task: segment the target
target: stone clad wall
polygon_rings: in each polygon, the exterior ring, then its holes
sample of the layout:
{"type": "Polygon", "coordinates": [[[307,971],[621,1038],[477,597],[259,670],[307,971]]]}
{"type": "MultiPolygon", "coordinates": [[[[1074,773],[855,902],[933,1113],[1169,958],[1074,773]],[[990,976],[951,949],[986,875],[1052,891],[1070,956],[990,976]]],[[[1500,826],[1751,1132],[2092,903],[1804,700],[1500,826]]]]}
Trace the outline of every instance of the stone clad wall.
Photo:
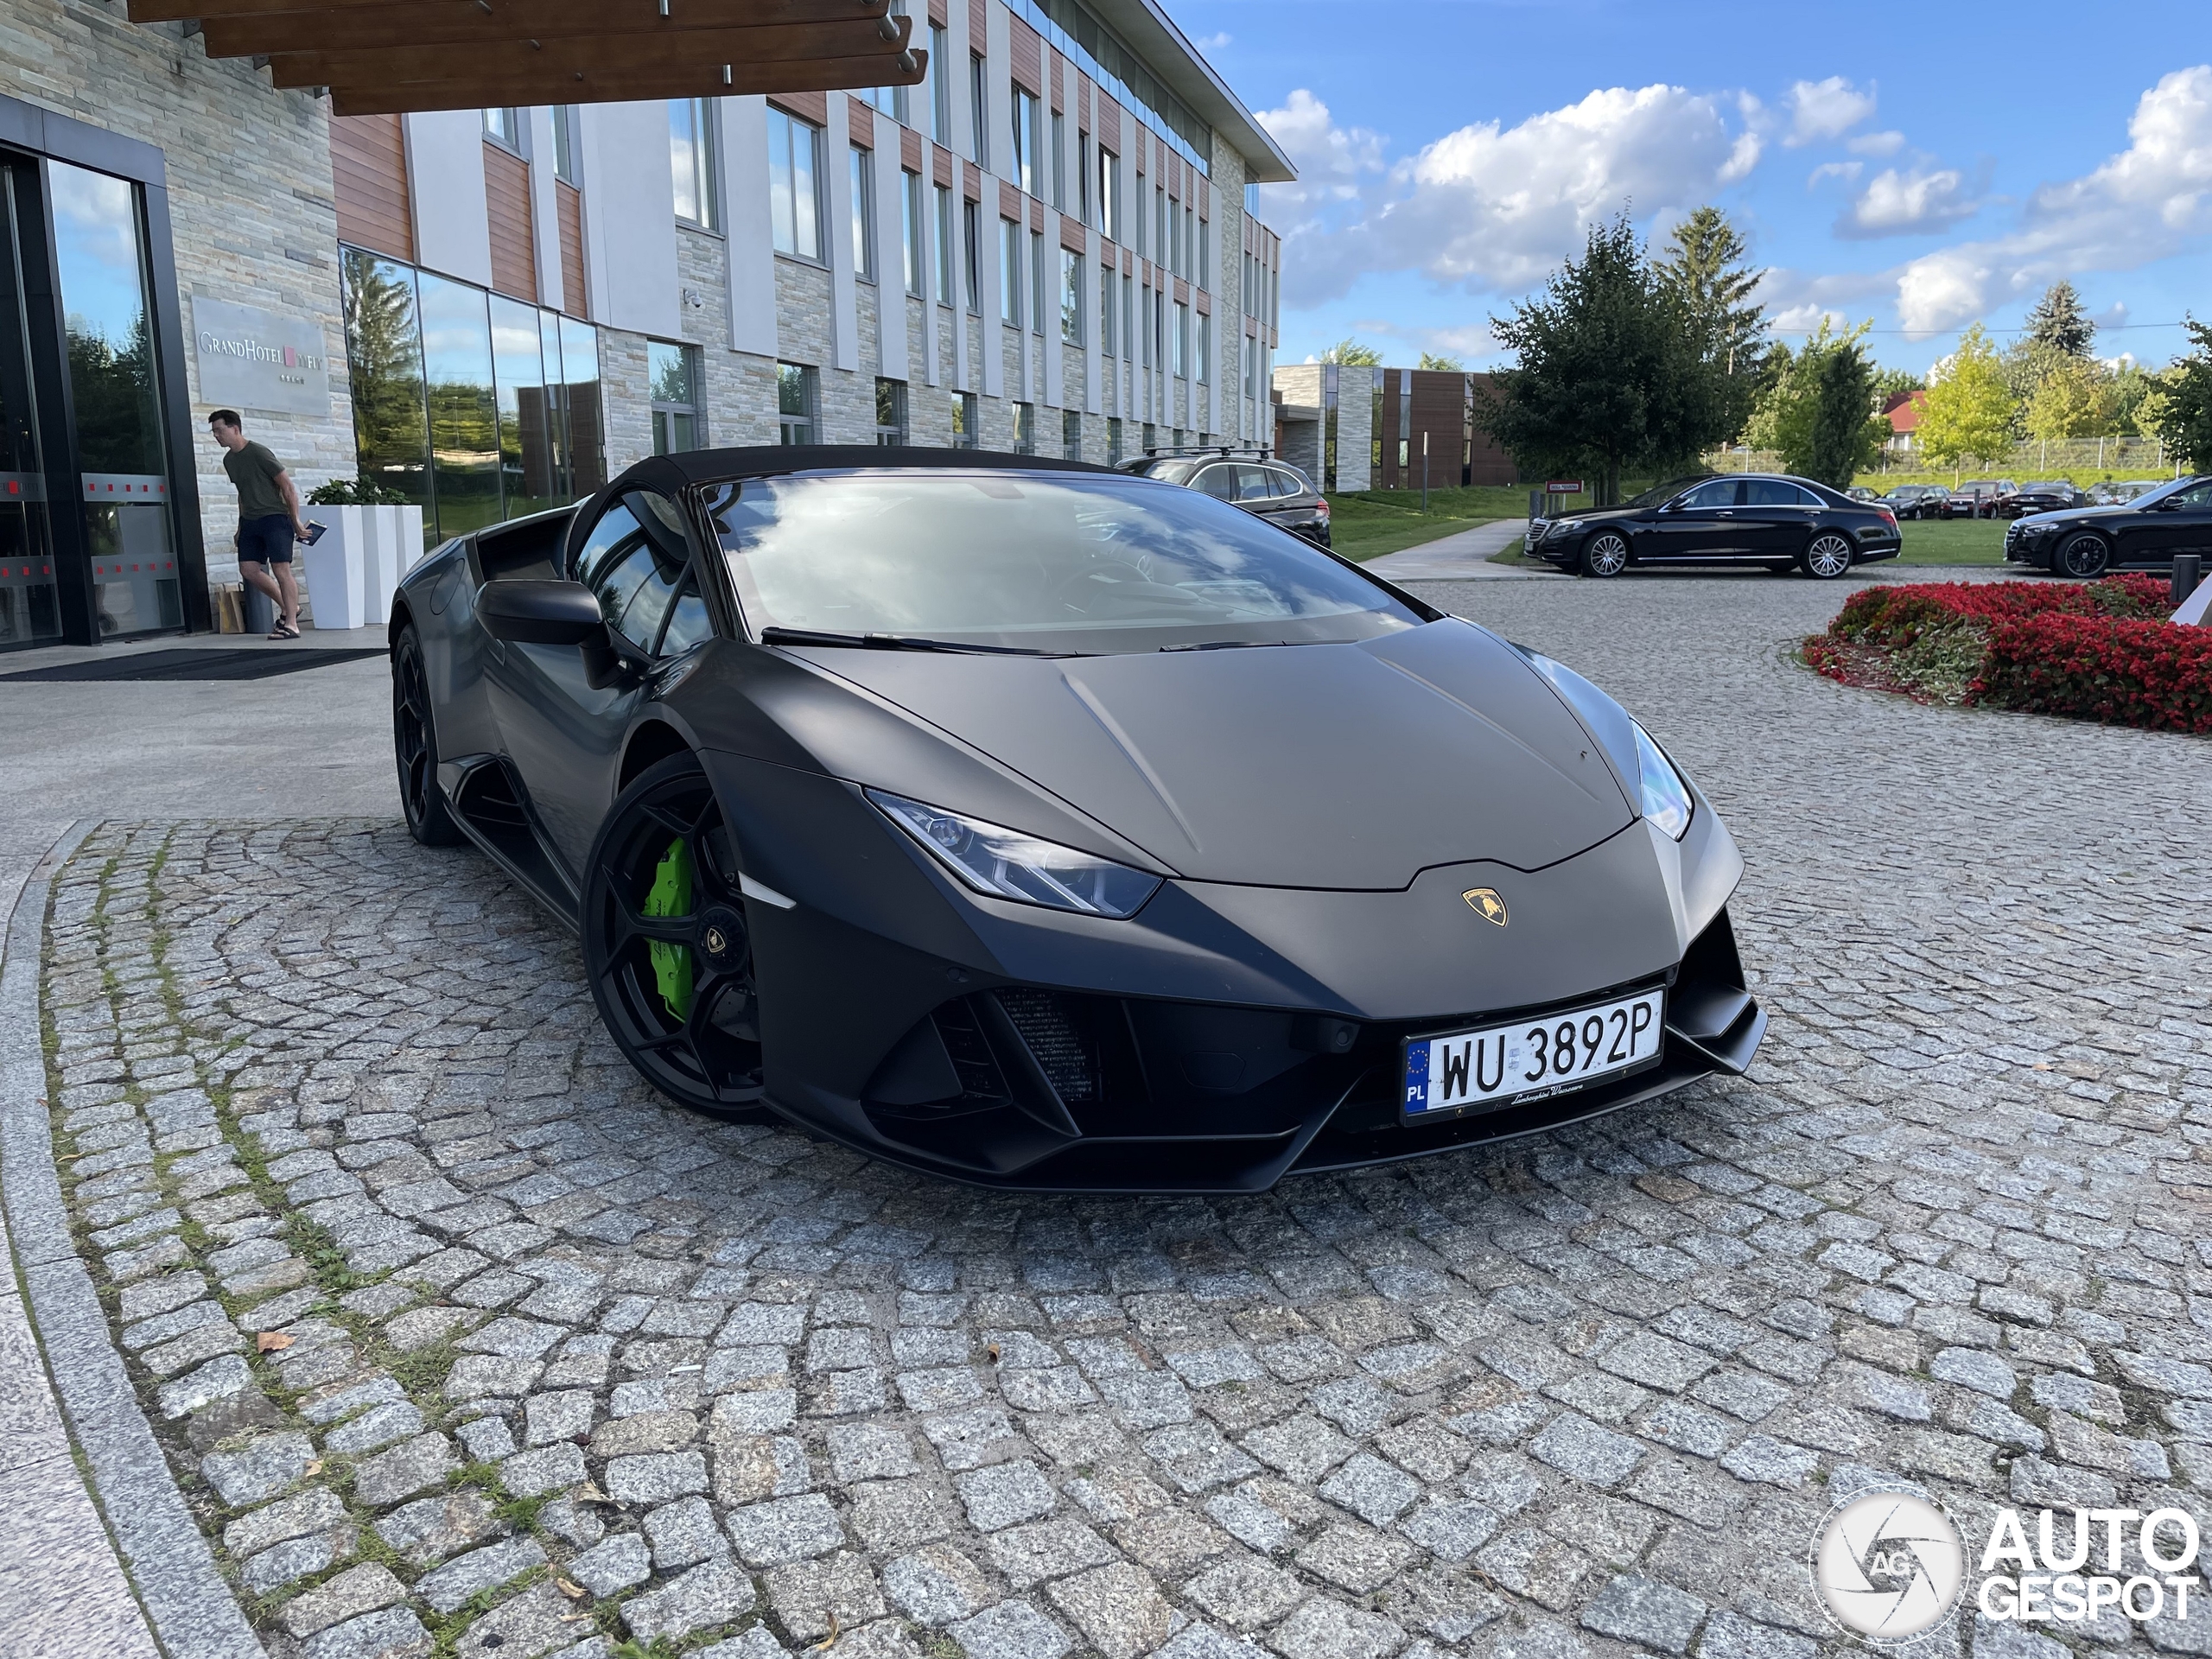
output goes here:
{"type": "Polygon", "coordinates": [[[211,61],[179,25],[133,25],[121,7],[70,0],[9,0],[0,10],[0,93],[160,148],[165,155],[177,279],[194,421],[194,445],[211,582],[235,581],[236,493],[220,468],[221,454],[207,435],[188,334],[194,294],[313,320],[322,328],[332,367],[329,412],[321,416],[245,411],[247,432],[283,459],[303,492],[334,476],[353,477],[356,464],[345,359],[327,100],[270,88],[267,74],[238,60],[211,61]]]}

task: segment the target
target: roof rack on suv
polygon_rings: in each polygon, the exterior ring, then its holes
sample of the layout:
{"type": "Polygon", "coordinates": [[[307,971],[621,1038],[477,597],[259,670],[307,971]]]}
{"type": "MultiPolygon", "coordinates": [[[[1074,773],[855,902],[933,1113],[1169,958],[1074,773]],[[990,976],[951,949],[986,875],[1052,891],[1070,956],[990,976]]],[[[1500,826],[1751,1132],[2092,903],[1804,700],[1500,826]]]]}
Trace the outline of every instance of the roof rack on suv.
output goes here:
{"type": "Polygon", "coordinates": [[[1146,448],[1142,452],[1144,459],[1194,458],[1209,457],[1273,459],[1269,446],[1248,446],[1215,445],[1211,446],[1154,446],[1146,448]]]}

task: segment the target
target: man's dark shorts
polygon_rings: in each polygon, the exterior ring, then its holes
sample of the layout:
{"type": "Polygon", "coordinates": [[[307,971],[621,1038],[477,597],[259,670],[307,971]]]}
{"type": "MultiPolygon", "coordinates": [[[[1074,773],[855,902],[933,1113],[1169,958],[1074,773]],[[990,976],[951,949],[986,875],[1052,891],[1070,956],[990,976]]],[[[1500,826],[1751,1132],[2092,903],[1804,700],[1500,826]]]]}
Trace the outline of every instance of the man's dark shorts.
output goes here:
{"type": "Polygon", "coordinates": [[[238,557],[241,562],[251,561],[266,564],[289,563],[294,558],[294,531],[290,518],[279,514],[241,521],[238,531],[238,557]]]}

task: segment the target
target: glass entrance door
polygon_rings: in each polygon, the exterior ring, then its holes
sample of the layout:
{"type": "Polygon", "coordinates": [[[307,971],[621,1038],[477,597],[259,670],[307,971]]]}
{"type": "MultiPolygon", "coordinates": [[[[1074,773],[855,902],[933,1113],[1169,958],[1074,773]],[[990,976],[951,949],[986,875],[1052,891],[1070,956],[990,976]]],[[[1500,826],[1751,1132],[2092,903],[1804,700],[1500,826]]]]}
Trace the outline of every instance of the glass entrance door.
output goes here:
{"type": "Polygon", "coordinates": [[[149,272],[137,187],[124,180],[49,159],[46,175],[67,341],[67,371],[75,422],[80,494],[99,635],[105,637],[182,626],[184,620],[156,367],[148,302],[149,272]]]}
{"type": "Polygon", "coordinates": [[[0,648],[60,639],[61,630],[38,444],[23,300],[22,239],[16,232],[16,167],[0,162],[0,648]]]}

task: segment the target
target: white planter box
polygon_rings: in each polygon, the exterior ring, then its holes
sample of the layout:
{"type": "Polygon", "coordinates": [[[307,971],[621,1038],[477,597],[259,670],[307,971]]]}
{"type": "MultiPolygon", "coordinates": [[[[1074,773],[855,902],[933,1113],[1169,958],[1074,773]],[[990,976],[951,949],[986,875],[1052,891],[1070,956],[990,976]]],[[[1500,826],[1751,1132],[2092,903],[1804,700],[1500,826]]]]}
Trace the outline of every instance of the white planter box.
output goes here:
{"type": "Polygon", "coordinates": [[[314,506],[308,516],[328,527],[316,545],[302,549],[309,601],[317,628],[332,629],[381,626],[390,620],[392,597],[401,577],[422,555],[422,510],[421,506],[314,506]]]}

